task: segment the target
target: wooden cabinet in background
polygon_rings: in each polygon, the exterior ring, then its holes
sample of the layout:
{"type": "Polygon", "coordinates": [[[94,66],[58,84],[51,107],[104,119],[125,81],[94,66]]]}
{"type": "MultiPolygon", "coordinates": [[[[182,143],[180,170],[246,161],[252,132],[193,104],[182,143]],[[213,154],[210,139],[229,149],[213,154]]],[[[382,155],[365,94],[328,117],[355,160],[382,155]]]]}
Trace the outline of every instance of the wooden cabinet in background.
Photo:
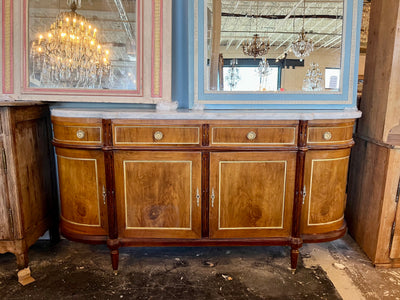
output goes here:
{"type": "Polygon", "coordinates": [[[55,181],[54,158],[51,143],[51,132],[48,106],[32,103],[28,104],[18,103],[0,103],[0,153],[1,157],[0,180],[0,253],[10,252],[16,255],[18,267],[22,269],[28,267],[28,248],[50,228],[52,239],[58,238],[57,207],[57,195],[55,181]]]}
{"type": "Polygon", "coordinates": [[[103,242],[110,247],[114,271],[118,268],[118,248],[125,246],[149,246],[276,245],[291,246],[291,268],[296,269],[299,250],[303,242],[329,241],[341,237],[347,231],[343,216],[345,204],[346,175],[350,150],[353,144],[351,129],[355,120],[317,120],[313,121],[285,120],[256,121],[252,120],[163,120],[72,118],[53,115],[54,139],[57,154],[61,196],[61,232],[68,238],[90,243],[103,242]]]}

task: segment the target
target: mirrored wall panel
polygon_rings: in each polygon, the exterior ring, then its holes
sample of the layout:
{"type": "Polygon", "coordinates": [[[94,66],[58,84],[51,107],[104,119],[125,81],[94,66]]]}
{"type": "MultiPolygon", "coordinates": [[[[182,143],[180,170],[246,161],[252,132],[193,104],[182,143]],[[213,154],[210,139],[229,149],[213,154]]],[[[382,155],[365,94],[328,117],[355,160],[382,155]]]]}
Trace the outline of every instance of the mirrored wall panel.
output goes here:
{"type": "Polygon", "coordinates": [[[27,64],[26,85],[30,88],[123,90],[137,91],[140,80],[140,40],[138,4],[138,0],[27,0],[28,18],[26,54],[27,64]]]}
{"type": "Polygon", "coordinates": [[[204,26],[206,42],[205,55],[205,90],[211,92],[263,92],[278,93],[282,92],[299,93],[315,92],[330,93],[338,93],[341,89],[341,71],[343,32],[344,0],[205,0],[204,26]]]}

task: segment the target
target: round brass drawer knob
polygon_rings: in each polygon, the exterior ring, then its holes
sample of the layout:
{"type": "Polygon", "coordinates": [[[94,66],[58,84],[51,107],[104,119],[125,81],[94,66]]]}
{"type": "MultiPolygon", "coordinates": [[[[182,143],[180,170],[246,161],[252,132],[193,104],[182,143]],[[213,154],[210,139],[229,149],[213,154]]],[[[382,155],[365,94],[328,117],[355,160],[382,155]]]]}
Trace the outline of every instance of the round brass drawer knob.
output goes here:
{"type": "Polygon", "coordinates": [[[328,141],[332,139],[332,133],[330,132],[325,132],[323,136],[324,140],[327,140],[328,141]]]}
{"type": "Polygon", "coordinates": [[[154,136],[154,139],[158,141],[162,140],[164,136],[162,132],[158,131],[156,131],[153,136],[154,136]]]}
{"type": "Polygon", "coordinates": [[[82,139],[85,137],[85,132],[81,130],[78,130],[76,134],[77,138],[82,139]]]}
{"type": "Polygon", "coordinates": [[[250,140],[255,140],[257,136],[255,132],[254,131],[250,131],[247,135],[247,139],[250,140]]]}

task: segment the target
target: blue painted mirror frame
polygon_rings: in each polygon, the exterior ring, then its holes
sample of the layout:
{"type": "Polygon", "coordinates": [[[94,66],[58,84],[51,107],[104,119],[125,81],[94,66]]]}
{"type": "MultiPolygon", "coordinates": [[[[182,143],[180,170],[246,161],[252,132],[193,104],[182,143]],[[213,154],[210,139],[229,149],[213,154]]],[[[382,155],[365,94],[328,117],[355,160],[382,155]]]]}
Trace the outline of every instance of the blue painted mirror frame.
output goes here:
{"type": "Polygon", "coordinates": [[[205,64],[204,51],[204,27],[203,23],[204,17],[204,0],[175,0],[173,10],[173,91],[173,99],[178,101],[180,107],[191,108],[196,104],[200,104],[209,109],[337,109],[352,108],[356,106],[360,34],[361,19],[363,0],[344,0],[344,31],[342,63],[342,87],[340,91],[335,93],[326,93],[322,92],[310,93],[276,92],[260,92],[248,93],[244,92],[226,93],[204,91],[204,68],[205,64]]]}

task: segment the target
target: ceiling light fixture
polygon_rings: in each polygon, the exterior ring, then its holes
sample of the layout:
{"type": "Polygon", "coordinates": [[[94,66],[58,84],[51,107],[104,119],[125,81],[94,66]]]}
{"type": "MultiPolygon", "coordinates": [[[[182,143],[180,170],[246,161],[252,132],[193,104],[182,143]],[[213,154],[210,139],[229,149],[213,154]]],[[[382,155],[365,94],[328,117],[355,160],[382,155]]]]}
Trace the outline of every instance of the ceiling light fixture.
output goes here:
{"type": "Polygon", "coordinates": [[[98,32],[96,28],[89,24],[86,18],[76,12],[76,9],[81,7],[81,0],[67,0],[67,4],[72,11],[66,12],[62,12],[56,17],[56,21],[50,26],[50,30],[45,34],[40,34],[37,41],[33,41],[30,54],[32,59],[31,81],[39,81],[40,87],[65,88],[104,88],[105,82],[111,79],[111,66],[109,58],[110,51],[103,48],[97,39],[98,32]]]}
{"type": "Polygon", "coordinates": [[[269,40],[268,42],[266,42],[262,41],[257,33],[258,29],[258,22],[259,12],[258,7],[259,1],[257,0],[257,6],[256,27],[256,34],[254,34],[252,39],[251,42],[247,41],[242,44],[242,49],[244,54],[251,56],[255,59],[260,56],[263,56],[267,54],[270,48],[269,40]]]}
{"type": "Polygon", "coordinates": [[[303,8],[303,24],[301,32],[300,32],[298,40],[292,43],[291,48],[295,56],[299,58],[303,58],[309,56],[310,54],[314,49],[313,43],[312,39],[310,39],[306,38],[305,27],[304,29],[305,20],[306,0],[303,0],[304,5],[303,8]]]}

